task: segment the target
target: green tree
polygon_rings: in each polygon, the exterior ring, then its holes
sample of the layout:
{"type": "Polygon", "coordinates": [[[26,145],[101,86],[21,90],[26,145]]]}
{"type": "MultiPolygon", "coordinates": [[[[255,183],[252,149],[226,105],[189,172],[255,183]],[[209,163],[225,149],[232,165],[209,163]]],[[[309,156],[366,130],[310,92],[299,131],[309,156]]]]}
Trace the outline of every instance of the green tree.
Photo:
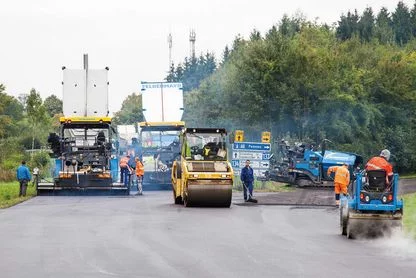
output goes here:
{"type": "Polygon", "coordinates": [[[410,13],[410,17],[412,32],[412,36],[415,37],[416,37],[416,2],[415,2],[412,9],[411,9],[410,13]]]}
{"type": "Polygon", "coordinates": [[[381,43],[385,44],[390,43],[388,44],[394,43],[395,40],[392,26],[393,24],[390,15],[388,11],[384,6],[377,15],[376,20],[374,35],[379,41],[381,43]]]}
{"type": "Polygon", "coordinates": [[[361,40],[368,42],[372,39],[374,31],[374,24],[375,20],[372,9],[373,8],[369,7],[364,10],[364,11],[362,15],[359,20],[358,24],[359,32],[361,40]]]}
{"type": "Polygon", "coordinates": [[[399,1],[394,13],[392,14],[393,30],[395,34],[395,38],[396,42],[400,45],[404,45],[405,44],[411,39],[412,33],[411,17],[410,14],[408,7],[401,1],[399,1]]]}
{"type": "Polygon", "coordinates": [[[42,127],[49,127],[49,120],[46,109],[40,96],[34,88],[32,88],[27,99],[27,106],[26,108],[28,120],[31,128],[32,138],[32,149],[34,149],[35,139],[43,129],[42,127]]]}
{"type": "Polygon", "coordinates": [[[223,52],[222,56],[222,60],[220,64],[222,65],[226,63],[228,60],[230,56],[230,50],[228,46],[229,45],[226,45],[223,52]]]}
{"type": "Polygon", "coordinates": [[[120,111],[119,111],[115,113],[114,122],[116,124],[135,124],[139,122],[144,121],[144,118],[142,110],[142,96],[143,95],[134,93],[130,95],[123,101],[120,111]]]}
{"type": "Polygon", "coordinates": [[[62,114],[63,112],[63,105],[62,100],[61,100],[56,96],[52,94],[52,95],[46,98],[44,102],[44,107],[45,105],[46,110],[50,117],[52,117],[57,114],[62,114]]]}
{"type": "Polygon", "coordinates": [[[23,117],[23,107],[17,99],[4,93],[5,89],[6,89],[4,85],[0,83],[0,138],[9,137],[18,134],[18,123],[23,117]]]}
{"type": "Polygon", "coordinates": [[[354,11],[356,12],[352,13],[349,10],[346,16],[345,15],[341,15],[340,21],[338,21],[338,26],[336,30],[336,35],[338,39],[342,40],[346,40],[351,38],[355,35],[359,33],[359,29],[358,24],[359,16],[357,12],[357,10],[354,11]]]}

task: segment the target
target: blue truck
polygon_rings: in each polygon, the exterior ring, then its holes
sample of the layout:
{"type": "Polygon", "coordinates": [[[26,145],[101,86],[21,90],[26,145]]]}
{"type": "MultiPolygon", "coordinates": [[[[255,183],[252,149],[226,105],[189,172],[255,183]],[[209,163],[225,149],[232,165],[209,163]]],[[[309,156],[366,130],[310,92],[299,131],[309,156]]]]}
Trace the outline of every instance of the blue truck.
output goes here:
{"type": "Polygon", "coordinates": [[[332,176],[328,176],[327,173],[328,168],[332,166],[340,166],[344,163],[348,163],[352,175],[355,170],[363,163],[363,158],[359,155],[352,153],[335,151],[333,150],[325,150],[325,147],[320,151],[315,150],[313,146],[309,146],[304,144],[294,147],[279,147],[280,160],[278,161],[274,158],[274,154],[271,158],[271,168],[265,175],[271,180],[293,184],[300,186],[320,186],[325,185],[324,182],[333,180],[332,176]]]}
{"type": "Polygon", "coordinates": [[[398,174],[394,174],[391,182],[386,178],[386,174],[384,170],[374,170],[372,171],[362,172],[356,175],[356,178],[349,190],[349,193],[345,196],[341,196],[340,209],[340,222],[341,234],[346,236],[350,239],[359,236],[379,236],[391,233],[394,228],[401,228],[402,224],[403,208],[403,200],[398,198],[398,190],[399,178],[398,174]]]}

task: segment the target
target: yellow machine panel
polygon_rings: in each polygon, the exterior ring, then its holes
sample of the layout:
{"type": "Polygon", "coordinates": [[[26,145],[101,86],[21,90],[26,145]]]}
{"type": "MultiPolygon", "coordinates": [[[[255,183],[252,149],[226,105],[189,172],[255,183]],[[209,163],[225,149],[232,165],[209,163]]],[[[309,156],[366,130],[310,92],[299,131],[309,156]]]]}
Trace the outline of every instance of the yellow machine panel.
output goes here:
{"type": "Polygon", "coordinates": [[[88,117],[60,117],[60,122],[63,123],[86,123],[84,122],[93,123],[111,123],[111,117],[90,117],[86,116],[88,117]]]}

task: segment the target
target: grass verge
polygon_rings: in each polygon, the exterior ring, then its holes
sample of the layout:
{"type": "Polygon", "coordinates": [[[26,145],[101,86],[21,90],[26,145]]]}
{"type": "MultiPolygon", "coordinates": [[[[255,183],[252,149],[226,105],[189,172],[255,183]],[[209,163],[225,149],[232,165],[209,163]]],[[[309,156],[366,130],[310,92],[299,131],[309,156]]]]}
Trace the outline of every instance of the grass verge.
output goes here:
{"type": "Polygon", "coordinates": [[[411,179],[416,178],[416,173],[412,173],[414,174],[408,174],[400,175],[400,179],[411,179]]]}
{"type": "Polygon", "coordinates": [[[10,207],[17,204],[27,200],[37,195],[36,194],[35,186],[31,185],[29,185],[27,189],[27,193],[25,197],[18,197],[19,193],[19,183],[17,182],[1,182],[0,185],[0,209],[10,207]]]}
{"type": "Polygon", "coordinates": [[[416,240],[416,193],[411,193],[413,194],[407,194],[402,196],[404,201],[404,207],[403,224],[406,232],[413,236],[416,240]]]}
{"type": "MultiPolygon", "coordinates": [[[[297,190],[293,187],[285,183],[281,183],[273,181],[261,181],[255,180],[254,183],[254,191],[257,192],[287,192],[294,191],[297,190]]],[[[234,190],[242,191],[243,186],[241,181],[236,179],[234,183],[234,190]]]]}

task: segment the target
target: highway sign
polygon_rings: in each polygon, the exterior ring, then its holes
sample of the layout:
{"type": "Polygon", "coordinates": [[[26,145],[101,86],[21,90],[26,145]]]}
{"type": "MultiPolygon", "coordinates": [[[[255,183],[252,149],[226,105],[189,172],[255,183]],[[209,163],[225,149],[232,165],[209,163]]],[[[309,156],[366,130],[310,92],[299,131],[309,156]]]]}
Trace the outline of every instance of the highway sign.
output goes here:
{"type": "Polygon", "coordinates": [[[263,153],[262,156],[262,160],[269,160],[270,159],[270,155],[272,154],[268,153],[263,153]]]}
{"type": "Polygon", "coordinates": [[[233,154],[233,159],[258,160],[262,159],[263,155],[262,153],[258,152],[250,152],[238,151],[234,151],[233,154]]]}
{"type": "Polygon", "coordinates": [[[269,152],[271,149],[270,143],[261,143],[243,142],[237,142],[233,143],[233,150],[255,151],[260,151],[269,152]]]}
{"type": "Polygon", "coordinates": [[[253,169],[255,177],[265,177],[265,172],[269,169],[270,147],[271,149],[270,143],[244,142],[234,142],[233,145],[232,159],[231,163],[234,170],[234,174],[240,173],[242,168],[245,167],[246,160],[250,160],[250,165],[253,169]]]}
{"type": "Polygon", "coordinates": [[[259,167],[264,168],[269,168],[270,163],[268,162],[270,161],[262,161],[261,160],[260,165],[259,167]]]}
{"type": "Polygon", "coordinates": [[[262,137],[261,135],[262,140],[261,138],[262,143],[270,143],[271,135],[271,133],[266,131],[264,132],[262,132],[262,137]]]}
{"type": "Polygon", "coordinates": [[[244,140],[244,131],[242,130],[236,130],[235,132],[235,136],[234,141],[237,142],[243,142],[244,140]]]}

